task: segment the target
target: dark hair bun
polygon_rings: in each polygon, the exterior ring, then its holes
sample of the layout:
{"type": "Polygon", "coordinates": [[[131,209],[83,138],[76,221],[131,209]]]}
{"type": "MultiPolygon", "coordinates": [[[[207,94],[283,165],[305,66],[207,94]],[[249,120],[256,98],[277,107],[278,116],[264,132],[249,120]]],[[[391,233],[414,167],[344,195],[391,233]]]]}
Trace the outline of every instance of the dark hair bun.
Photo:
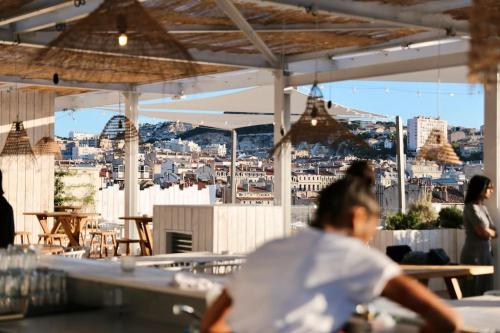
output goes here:
{"type": "Polygon", "coordinates": [[[358,160],[353,162],[346,172],[346,176],[356,178],[360,180],[370,187],[375,185],[375,175],[372,167],[368,161],[364,160],[358,160]]]}

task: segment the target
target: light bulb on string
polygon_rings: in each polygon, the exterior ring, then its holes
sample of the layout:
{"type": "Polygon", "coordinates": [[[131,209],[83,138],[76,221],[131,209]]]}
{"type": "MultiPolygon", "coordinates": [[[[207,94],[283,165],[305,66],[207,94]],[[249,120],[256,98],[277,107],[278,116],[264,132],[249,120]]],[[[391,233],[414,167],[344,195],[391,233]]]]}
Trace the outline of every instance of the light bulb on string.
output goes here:
{"type": "Polygon", "coordinates": [[[118,43],[120,47],[125,47],[128,43],[128,37],[126,33],[128,24],[127,23],[126,15],[120,14],[118,15],[117,16],[117,20],[116,24],[118,32],[119,32],[118,39],[118,43]]]}
{"type": "Polygon", "coordinates": [[[120,33],[118,38],[118,42],[121,47],[125,47],[128,43],[128,37],[126,33],[125,32],[121,32],[123,33],[120,33]]]}
{"type": "Polygon", "coordinates": [[[311,122],[311,124],[314,128],[317,125],[318,121],[316,118],[317,116],[318,110],[316,106],[314,106],[311,111],[311,118],[312,116],[311,122]]]}

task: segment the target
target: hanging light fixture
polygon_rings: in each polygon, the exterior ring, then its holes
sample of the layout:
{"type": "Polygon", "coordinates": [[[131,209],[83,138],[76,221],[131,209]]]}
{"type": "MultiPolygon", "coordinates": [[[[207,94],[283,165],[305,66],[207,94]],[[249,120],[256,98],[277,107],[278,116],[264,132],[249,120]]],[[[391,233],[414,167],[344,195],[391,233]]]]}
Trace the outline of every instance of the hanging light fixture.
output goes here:
{"type": "Polygon", "coordinates": [[[295,145],[305,142],[312,144],[318,143],[326,145],[334,148],[338,148],[344,144],[349,143],[351,147],[361,149],[358,151],[365,151],[369,148],[365,141],[355,135],[327,112],[322,93],[316,82],[311,89],[307,101],[305,110],[297,122],[292,125],[290,130],[283,137],[274,147],[271,154],[280,153],[282,144],[289,142],[295,145]]]}
{"type": "Polygon", "coordinates": [[[54,138],[50,137],[43,137],[34,145],[33,149],[34,153],[39,155],[48,154],[52,154],[54,155],[56,159],[62,159],[61,152],[61,148],[58,142],[55,141],[54,138]]]}
{"type": "Polygon", "coordinates": [[[458,165],[462,164],[462,163],[451,145],[447,140],[445,133],[441,130],[437,129],[433,129],[430,134],[425,143],[420,149],[417,155],[416,160],[424,160],[433,161],[441,165],[449,164],[458,165]]]}
{"type": "Polygon", "coordinates": [[[117,29],[119,34],[118,39],[118,43],[120,47],[125,47],[128,43],[128,37],[126,33],[127,29],[127,22],[126,17],[122,14],[118,14],[117,17],[117,29]]]}
{"type": "Polygon", "coordinates": [[[139,135],[138,131],[136,127],[131,120],[124,115],[120,114],[114,116],[108,121],[100,135],[100,140],[107,139],[113,141],[123,140],[127,142],[133,141],[139,139],[139,135]]]}
{"type": "Polygon", "coordinates": [[[29,139],[27,132],[22,121],[18,120],[12,123],[11,129],[8,134],[5,144],[0,154],[0,157],[4,157],[25,155],[30,157],[34,157],[34,155],[29,139]]]}

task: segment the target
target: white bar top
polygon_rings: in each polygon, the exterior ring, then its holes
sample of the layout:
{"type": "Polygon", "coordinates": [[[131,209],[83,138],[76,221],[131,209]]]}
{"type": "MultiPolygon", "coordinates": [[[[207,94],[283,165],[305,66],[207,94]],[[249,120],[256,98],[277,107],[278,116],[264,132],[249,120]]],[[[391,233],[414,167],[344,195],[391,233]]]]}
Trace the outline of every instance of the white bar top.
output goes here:
{"type": "MultiPolygon", "coordinates": [[[[457,311],[462,318],[467,330],[472,331],[480,331],[491,332],[500,330],[500,297],[496,296],[480,296],[476,297],[464,298],[460,300],[444,300],[449,304],[457,311]]],[[[377,298],[372,304],[377,312],[384,312],[395,316],[414,319],[417,318],[417,314],[399,305],[384,298],[377,298]]]]}
{"type": "Polygon", "coordinates": [[[185,290],[170,285],[173,279],[175,272],[158,269],[141,267],[136,267],[133,272],[124,272],[121,268],[120,261],[101,261],[85,259],[76,259],[59,256],[41,256],[40,265],[46,267],[63,270],[71,277],[89,281],[152,291],[205,299],[205,292],[193,290],[185,290]]]}

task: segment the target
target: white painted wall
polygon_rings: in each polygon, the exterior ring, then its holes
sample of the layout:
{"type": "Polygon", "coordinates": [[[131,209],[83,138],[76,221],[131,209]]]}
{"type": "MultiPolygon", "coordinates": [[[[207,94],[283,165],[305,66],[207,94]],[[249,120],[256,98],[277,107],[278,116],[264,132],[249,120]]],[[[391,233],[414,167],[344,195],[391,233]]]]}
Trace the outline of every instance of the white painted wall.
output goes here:
{"type": "MultiPolygon", "coordinates": [[[[32,233],[34,239],[42,231],[35,216],[24,216],[23,213],[29,211],[53,211],[54,185],[54,155],[42,155],[33,160],[23,156],[4,158],[0,158],[0,168],[3,173],[3,185],[5,196],[13,208],[15,220],[15,230],[20,231],[27,231],[32,233]]],[[[21,91],[0,91],[0,150],[4,148],[5,141],[13,123],[17,119],[22,120],[26,129],[32,146],[43,137],[54,137],[54,94],[49,92],[41,92],[33,90],[25,90],[21,91]]]]}

